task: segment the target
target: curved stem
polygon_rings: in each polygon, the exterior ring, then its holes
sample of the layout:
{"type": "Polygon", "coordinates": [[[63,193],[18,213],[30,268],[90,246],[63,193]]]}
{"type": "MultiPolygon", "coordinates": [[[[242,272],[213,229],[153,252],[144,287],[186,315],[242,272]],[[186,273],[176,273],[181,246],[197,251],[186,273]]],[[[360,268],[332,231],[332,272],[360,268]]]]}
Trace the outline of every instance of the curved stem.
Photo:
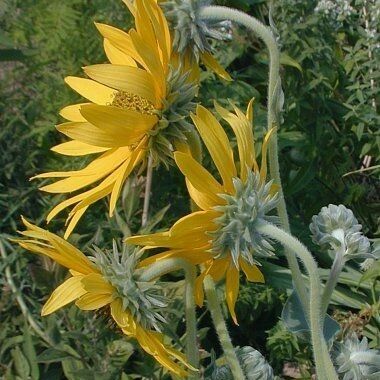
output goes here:
{"type": "Polygon", "coordinates": [[[241,368],[233,345],[229,336],[224,318],[221,310],[220,303],[218,299],[214,283],[210,276],[206,276],[204,280],[204,287],[206,296],[208,303],[208,307],[212,317],[214,325],[222,347],[224,352],[225,358],[230,368],[232,373],[235,380],[244,380],[245,378],[244,374],[241,368]]]}
{"type": "Polygon", "coordinates": [[[341,272],[344,266],[344,258],[343,254],[344,250],[343,246],[343,251],[341,246],[335,253],[335,258],[327,281],[322,295],[321,309],[321,313],[322,321],[324,321],[324,317],[327,312],[330,301],[334,290],[338,281],[341,272]]]}
{"type": "MultiPolygon", "coordinates": [[[[206,6],[200,10],[200,17],[204,19],[208,19],[217,21],[230,20],[244,26],[256,34],[259,38],[263,40],[267,47],[269,52],[269,59],[270,63],[268,89],[268,112],[267,125],[268,131],[274,126],[279,126],[276,109],[279,94],[281,89],[281,83],[279,71],[280,67],[280,55],[275,38],[271,30],[258,20],[240,11],[226,7],[218,6],[206,6]]],[[[271,176],[278,186],[279,200],[277,210],[279,216],[284,230],[290,232],[290,227],[282,187],[279,167],[278,154],[277,133],[274,131],[269,147],[269,164],[271,176]]],[[[285,249],[285,255],[292,273],[293,283],[306,313],[307,309],[308,297],[307,292],[296,257],[292,251],[285,249]]]]}
{"type": "Polygon", "coordinates": [[[311,254],[305,246],[297,239],[281,229],[270,223],[261,220],[257,227],[257,231],[278,241],[286,247],[294,251],[304,264],[309,275],[310,285],[309,315],[311,334],[311,338],[313,346],[317,375],[318,379],[337,380],[338,378],[331,360],[326,343],[323,336],[321,312],[321,297],[320,290],[321,282],[318,272],[318,268],[311,254]]]}
{"type": "Polygon", "coordinates": [[[148,158],[147,169],[146,180],[144,198],[143,208],[142,215],[142,220],[141,224],[143,228],[146,224],[148,220],[148,216],[150,200],[150,196],[152,183],[153,169],[153,160],[151,156],[151,154],[148,158]]]}
{"type": "MultiPolygon", "coordinates": [[[[36,322],[28,308],[19,290],[15,284],[13,280],[9,265],[5,266],[5,278],[11,290],[14,294],[17,302],[25,319],[26,319],[31,327],[39,337],[43,339],[48,345],[54,346],[54,344],[48,336],[44,332],[38,323],[36,322]]],[[[0,239],[0,254],[4,261],[8,258],[3,243],[0,239]]]]}
{"type": "MultiPolygon", "coordinates": [[[[156,262],[148,267],[144,268],[144,272],[141,276],[141,281],[151,281],[170,272],[183,269],[185,273],[185,282],[186,286],[185,295],[186,334],[186,350],[189,363],[195,368],[199,368],[199,354],[197,342],[197,334],[196,319],[194,295],[194,288],[196,273],[195,268],[193,265],[182,259],[176,258],[171,258],[156,262]]],[[[191,378],[195,378],[194,374],[191,378]]]]}

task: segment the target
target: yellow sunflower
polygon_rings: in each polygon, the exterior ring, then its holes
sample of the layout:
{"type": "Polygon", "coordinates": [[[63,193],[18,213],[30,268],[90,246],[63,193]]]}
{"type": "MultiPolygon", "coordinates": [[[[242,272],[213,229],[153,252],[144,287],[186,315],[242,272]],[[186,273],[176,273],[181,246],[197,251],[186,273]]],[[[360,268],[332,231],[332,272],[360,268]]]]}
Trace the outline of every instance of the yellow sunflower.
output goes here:
{"type": "Polygon", "coordinates": [[[162,11],[154,0],[137,0],[134,15],[136,28],[126,32],[104,24],[96,24],[104,39],[104,49],[111,64],[101,64],[84,67],[84,71],[90,79],[75,77],[66,77],[66,83],[90,102],[66,106],[60,113],[68,122],[58,125],[57,130],[73,140],[55,146],[51,149],[60,154],[71,156],[83,156],[91,154],[100,154],[81,170],[52,172],[41,174],[34,178],[63,178],[53,183],[42,187],[41,190],[51,193],[67,193],[80,192],[60,203],[52,209],[47,218],[48,222],[67,207],[72,207],[67,220],[68,225],[65,235],[66,239],[89,206],[100,199],[110,194],[109,214],[112,215],[123,184],[134,168],[145,160],[148,153],[152,156],[155,163],[165,159],[172,154],[172,144],[186,143],[186,133],[191,126],[185,119],[194,107],[193,99],[196,93],[196,85],[189,80],[191,73],[184,73],[184,66],[176,61],[172,64],[172,44],[167,22],[162,11]],[[91,186],[87,191],[82,190],[91,186]]]}
{"type": "Polygon", "coordinates": [[[201,210],[192,213],[178,220],[169,231],[127,238],[127,242],[143,246],[147,249],[161,247],[168,250],[143,260],[142,264],[147,265],[153,262],[171,257],[181,257],[196,265],[201,265],[201,274],[197,279],[195,297],[200,306],[203,302],[203,280],[206,275],[211,275],[216,282],[225,278],[226,284],[226,301],[233,320],[237,323],[234,309],[239,289],[239,270],[243,271],[249,281],[263,282],[264,278],[258,267],[260,257],[272,255],[273,248],[269,241],[255,232],[255,224],[262,219],[276,222],[276,217],[267,214],[276,206],[277,198],[276,187],[270,182],[266,183],[267,168],[266,161],[267,147],[271,132],[266,133],[262,146],[261,169],[256,161],[254,148],[252,100],[248,105],[246,115],[234,106],[234,113],[216,104],[216,108],[221,117],[228,122],[236,136],[239,158],[239,168],[235,165],[234,154],[225,131],[210,111],[201,106],[197,106],[196,115],[192,115],[193,121],[213,160],[222,181],[217,179],[187,152],[175,152],[175,160],[179,168],[186,178],[187,187],[191,197],[201,210]]]}
{"type": "Polygon", "coordinates": [[[98,249],[94,250],[93,257],[88,257],[75,247],[60,237],[30,223],[23,219],[23,223],[27,227],[26,231],[19,232],[28,239],[17,239],[16,242],[25,249],[35,253],[47,256],[68,269],[71,275],[66,281],[55,289],[42,309],[42,316],[49,315],[64,306],[74,301],[77,307],[83,310],[95,310],[109,306],[109,312],[113,319],[124,334],[137,340],[142,349],[154,357],[165,368],[183,378],[187,373],[183,366],[193,369],[187,363],[185,357],[182,353],[164,344],[164,336],[159,330],[159,324],[165,321],[158,311],[165,304],[163,296],[158,293],[158,285],[153,282],[146,282],[139,280],[139,270],[135,268],[139,257],[139,253],[126,251],[120,254],[115,246],[113,252],[104,253],[98,249]]]}

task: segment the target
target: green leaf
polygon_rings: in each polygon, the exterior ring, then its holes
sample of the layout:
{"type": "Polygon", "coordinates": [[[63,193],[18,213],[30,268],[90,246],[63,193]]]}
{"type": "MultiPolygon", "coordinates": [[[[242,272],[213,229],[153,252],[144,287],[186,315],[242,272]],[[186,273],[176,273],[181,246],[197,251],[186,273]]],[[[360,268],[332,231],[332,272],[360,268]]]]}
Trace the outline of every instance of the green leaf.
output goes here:
{"type": "Polygon", "coordinates": [[[36,352],[33,344],[31,335],[28,326],[24,326],[24,334],[23,351],[28,361],[30,368],[30,373],[31,377],[33,380],[37,380],[40,378],[40,374],[39,367],[38,365],[36,352]]]}
{"type": "Polygon", "coordinates": [[[75,373],[81,370],[85,369],[85,365],[80,361],[75,359],[66,359],[62,361],[63,372],[68,380],[79,380],[84,378],[79,376],[75,373]]]}
{"type": "Polygon", "coordinates": [[[302,68],[300,64],[294,59],[292,58],[288,55],[284,53],[281,53],[280,58],[280,63],[283,65],[294,67],[302,73],[302,68]]]}
{"type": "MultiPolygon", "coordinates": [[[[310,339],[310,331],[309,324],[304,313],[302,306],[296,291],[293,291],[284,306],[282,313],[282,319],[289,330],[293,333],[306,341],[310,339]]],[[[326,315],[325,318],[323,334],[326,341],[331,347],[335,336],[340,330],[340,325],[333,319],[330,316],[326,315]]]]}
{"type": "Polygon", "coordinates": [[[14,367],[16,371],[16,372],[21,378],[22,379],[26,379],[29,377],[30,373],[30,369],[28,361],[24,355],[18,345],[11,351],[11,355],[13,359],[14,363],[14,367]]]}

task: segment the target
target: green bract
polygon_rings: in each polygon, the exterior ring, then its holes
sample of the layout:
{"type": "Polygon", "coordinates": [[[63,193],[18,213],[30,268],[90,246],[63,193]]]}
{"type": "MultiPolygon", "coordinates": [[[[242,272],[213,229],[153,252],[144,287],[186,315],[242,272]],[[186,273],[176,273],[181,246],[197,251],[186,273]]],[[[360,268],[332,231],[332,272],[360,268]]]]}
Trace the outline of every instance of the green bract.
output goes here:
{"type": "Polygon", "coordinates": [[[226,200],[227,204],[223,206],[217,206],[213,208],[218,211],[224,213],[214,221],[221,226],[216,232],[212,233],[214,237],[213,242],[213,251],[217,253],[217,257],[230,254],[236,267],[239,268],[238,260],[240,256],[252,265],[258,262],[253,257],[271,257],[274,249],[269,239],[257,232],[256,225],[262,220],[276,223],[279,219],[275,216],[268,215],[268,213],[276,207],[278,199],[278,194],[271,194],[272,181],[265,183],[262,182],[259,174],[249,171],[246,183],[244,183],[238,178],[234,178],[233,182],[235,190],[235,195],[219,194],[220,197],[226,200]]]}

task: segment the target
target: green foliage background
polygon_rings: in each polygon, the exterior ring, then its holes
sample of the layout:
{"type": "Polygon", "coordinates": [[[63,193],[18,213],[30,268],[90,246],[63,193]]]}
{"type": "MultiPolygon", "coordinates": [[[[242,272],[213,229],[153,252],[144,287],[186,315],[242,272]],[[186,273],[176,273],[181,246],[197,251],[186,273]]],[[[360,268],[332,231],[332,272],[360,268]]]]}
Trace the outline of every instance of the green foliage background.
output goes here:
{"type": "MultiPolygon", "coordinates": [[[[20,227],[20,213],[42,226],[48,209],[59,199],[36,191],[40,183],[28,179],[35,174],[53,169],[79,167],[81,160],[64,160],[48,150],[62,139],[53,126],[60,122],[59,109],[79,99],[62,80],[66,75],[81,75],[81,66],[105,61],[101,39],[93,24],[95,20],[128,29],[132,20],[121,1],[85,0],[3,0],[0,4],[0,222],[2,258],[0,264],[0,376],[6,379],[95,379],[161,378],[165,376],[152,359],[142,354],[133,343],[106,326],[106,318],[68,308],[42,320],[39,313],[46,296],[65,277],[65,272],[52,263],[25,253],[7,241],[20,227]],[[18,305],[5,274],[7,267],[31,314],[42,327],[45,341],[30,328],[18,305]]],[[[364,155],[370,155],[374,167],[380,151],[379,118],[376,109],[380,93],[370,85],[370,77],[377,83],[379,75],[379,39],[370,41],[364,31],[362,8],[365,0],[350,1],[357,12],[350,18],[337,24],[313,12],[317,1],[280,0],[275,3],[273,14],[283,55],[282,79],[285,95],[283,122],[279,130],[282,176],[293,232],[312,249],[308,227],[311,218],[321,207],[330,203],[342,203],[353,209],[370,239],[379,235],[379,179],[377,170],[343,176],[360,168],[364,155]],[[375,46],[369,59],[368,46],[375,46]]],[[[229,324],[235,345],[251,345],[264,353],[279,374],[286,360],[309,365],[311,356],[306,344],[297,341],[278,321],[291,280],[279,250],[278,259],[264,265],[267,285],[243,285],[236,311],[241,317],[239,328],[229,324]]],[[[253,95],[256,99],[256,135],[259,141],[265,127],[265,102],[268,59],[262,43],[242,29],[235,27],[233,40],[215,45],[216,54],[234,78],[232,85],[222,82],[212,74],[204,72],[199,101],[211,108],[213,98],[226,105],[229,98],[244,108],[253,95]]],[[[110,240],[138,230],[141,199],[131,188],[142,185],[135,179],[126,186],[119,214],[111,220],[107,218],[105,204],[97,205],[86,217],[72,240],[84,249],[93,243],[110,247],[110,240]]],[[[190,210],[183,179],[174,167],[169,172],[162,168],[156,172],[151,214],[155,216],[152,223],[164,228],[190,210]],[[170,203],[167,213],[159,212],[170,203]]],[[[334,300],[341,312],[367,310],[379,307],[371,296],[371,285],[364,283],[357,289],[360,273],[355,265],[342,279],[334,300]]],[[[232,0],[223,3],[249,12],[264,22],[268,23],[268,4],[261,0],[232,0]]],[[[203,349],[219,351],[208,314],[202,309],[199,313],[203,349]]],[[[179,312],[181,305],[178,300],[171,311],[175,337],[184,334],[184,325],[179,312]]],[[[379,322],[372,315],[364,331],[374,345],[379,344],[379,322]]],[[[49,230],[57,232],[63,229],[63,217],[50,225],[49,230]]],[[[327,256],[319,256],[321,266],[327,268],[331,262],[327,256]]]]}

